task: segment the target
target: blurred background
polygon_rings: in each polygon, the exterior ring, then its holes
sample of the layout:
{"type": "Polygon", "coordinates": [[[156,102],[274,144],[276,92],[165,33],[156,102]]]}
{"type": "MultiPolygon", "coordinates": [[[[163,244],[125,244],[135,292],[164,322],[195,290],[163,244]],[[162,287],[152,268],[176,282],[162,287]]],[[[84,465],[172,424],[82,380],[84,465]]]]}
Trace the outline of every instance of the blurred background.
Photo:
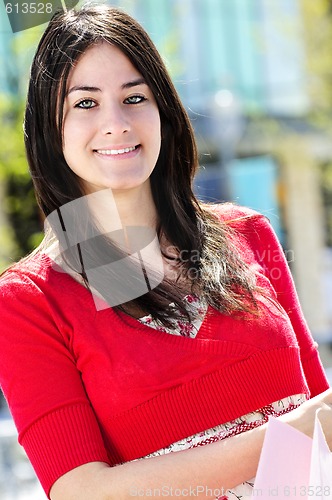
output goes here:
{"type": "MultiPolygon", "coordinates": [[[[194,126],[200,153],[200,169],[195,182],[195,191],[201,199],[212,201],[233,201],[256,209],[269,217],[281,241],[295,280],[303,310],[315,339],[319,342],[322,360],[332,383],[332,81],[332,2],[328,0],[113,0],[110,4],[122,7],[136,18],[148,31],[165,60],[194,126]]],[[[45,25],[12,34],[4,3],[0,4],[0,271],[30,251],[42,240],[42,221],[35,202],[24,152],[22,126],[24,104],[30,64],[38,41],[45,25]]],[[[16,443],[16,433],[4,400],[0,398],[0,500],[45,499],[23,452],[16,443]]]]}

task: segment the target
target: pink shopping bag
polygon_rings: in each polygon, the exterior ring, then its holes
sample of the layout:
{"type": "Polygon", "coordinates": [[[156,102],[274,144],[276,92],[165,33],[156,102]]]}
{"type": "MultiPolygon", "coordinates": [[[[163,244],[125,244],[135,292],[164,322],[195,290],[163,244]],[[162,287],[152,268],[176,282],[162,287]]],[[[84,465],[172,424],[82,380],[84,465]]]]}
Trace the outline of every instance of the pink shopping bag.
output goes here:
{"type": "Polygon", "coordinates": [[[319,412],[317,412],[315,422],[315,430],[313,440],[289,425],[275,418],[270,417],[261,455],[251,499],[271,500],[275,498],[280,499],[309,500],[313,498],[324,500],[332,499],[332,455],[326,442],[319,419],[319,412]]]}

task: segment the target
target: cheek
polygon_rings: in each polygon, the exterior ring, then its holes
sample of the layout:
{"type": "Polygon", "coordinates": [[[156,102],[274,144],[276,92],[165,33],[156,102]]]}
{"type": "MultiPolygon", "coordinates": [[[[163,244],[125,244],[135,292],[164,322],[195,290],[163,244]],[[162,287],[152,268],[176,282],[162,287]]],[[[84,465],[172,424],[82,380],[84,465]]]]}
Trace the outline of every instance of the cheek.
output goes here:
{"type": "Polygon", "coordinates": [[[160,149],[161,141],[161,123],[159,113],[153,113],[148,119],[147,135],[152,139],[153,138],[155,145],[156,148],[160,149]]]}
{"type": "Polygon", "coordinates": [[[89,128],[91,128],[91,124],[85,123],[79,123],[75,120],[70,118],[65,121],[63,129],[63,146],[65,150],[66,146],[69,150],[74,144],[81,143],[86,136],[88,132],[89,128]]]}
{"type": "Polygon", "coordinates": [[[81,128],[77,127],[73,121],[68,120],[64,126],[63,131],[63,154],[65,159],[67,163],[71,169],[76,165],[78,160],[81,156],[80,152],[82,149],[82,143],[84,135],[81,128]]]}
{"type": "Polygon", "coordinates": [[[151,107],[149,110],[142,114],[141,119],[140,117],[141,122],[142,122],[140,126],[144,128],[147,132],[147,134],[157,134],[158,130],[160,135],[161,125],[161,123],[159,111],[157,107],[151,107]],[[144,121],[144,126],[143,124],[144,121]]]}
{"type": "Polygon", "coordinates": [[[63,144],[64,148],[71,143],[72,140],[75,135],[75,128],[70,117],[66,117],[63,122],[63,144]]]}

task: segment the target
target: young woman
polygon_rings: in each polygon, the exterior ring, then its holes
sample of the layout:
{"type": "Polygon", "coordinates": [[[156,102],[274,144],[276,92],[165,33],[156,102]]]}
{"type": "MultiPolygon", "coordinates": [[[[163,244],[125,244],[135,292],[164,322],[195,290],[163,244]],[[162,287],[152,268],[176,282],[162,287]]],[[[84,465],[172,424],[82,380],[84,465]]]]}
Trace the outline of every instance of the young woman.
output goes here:
{"type": "Polygon", "coordinates": [[[332,397],[314,343],[301,312],[293,282],[279,244],[267,219],[258,213],[231,205],[203,205],[193,195],[192,182],[197,166],[197,153],[191,125],[157,50],[141,26],[124,12],[107,6],[97,6],[55,15],[44,33],[32,65],[25,120],[25,136],[27,155],[38,201],[49,225],[45,241],[35,252],[7,271],[0,280],[0,381],[24,447],[49,498],[53,500],[96,500],[159,496],[234,498],[250,493],[257,468],[268,415],[276,415],[311,436],[315,413],[319,408],[328,443],[332,446],[332,397]],[[140,257],[155,237],[158,242],[146,259],[140,257]],[[139,228],[145,237],[138,243],[129,228],[139,228]],[[162,274],[155,262],[161,258],[162,274]],[[152,286],[150,276],[157,277],[152,286]]]}

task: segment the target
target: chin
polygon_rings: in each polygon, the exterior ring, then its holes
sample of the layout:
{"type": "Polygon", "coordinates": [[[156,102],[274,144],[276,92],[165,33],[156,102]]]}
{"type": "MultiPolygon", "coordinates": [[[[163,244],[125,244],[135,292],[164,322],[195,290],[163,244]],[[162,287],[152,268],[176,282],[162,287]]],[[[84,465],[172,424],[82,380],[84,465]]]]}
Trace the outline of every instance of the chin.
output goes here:
{"type": "Polygon", "coordinates": [[[105,178],[96,183],[90,182],[85,181],[85,191],[90,193],[98,191],[105,189],[110,189],[115,192],[122,192],[141,188],[145,189],[149,187],[150,184],[149,179],[149,174],[138,178],[134,176],[129,176],[109,179],[105,178]]]}
{"type": "Polygon", "coordinates": [[[145,189],[150,186],[149,178],[150,177],[143,179],[130,179],[132,180],[127,179],[124,183],[124,181],[115,182],[111,183],[108,187],[114,191],[126,191],[140,189],[145,189]]]}

